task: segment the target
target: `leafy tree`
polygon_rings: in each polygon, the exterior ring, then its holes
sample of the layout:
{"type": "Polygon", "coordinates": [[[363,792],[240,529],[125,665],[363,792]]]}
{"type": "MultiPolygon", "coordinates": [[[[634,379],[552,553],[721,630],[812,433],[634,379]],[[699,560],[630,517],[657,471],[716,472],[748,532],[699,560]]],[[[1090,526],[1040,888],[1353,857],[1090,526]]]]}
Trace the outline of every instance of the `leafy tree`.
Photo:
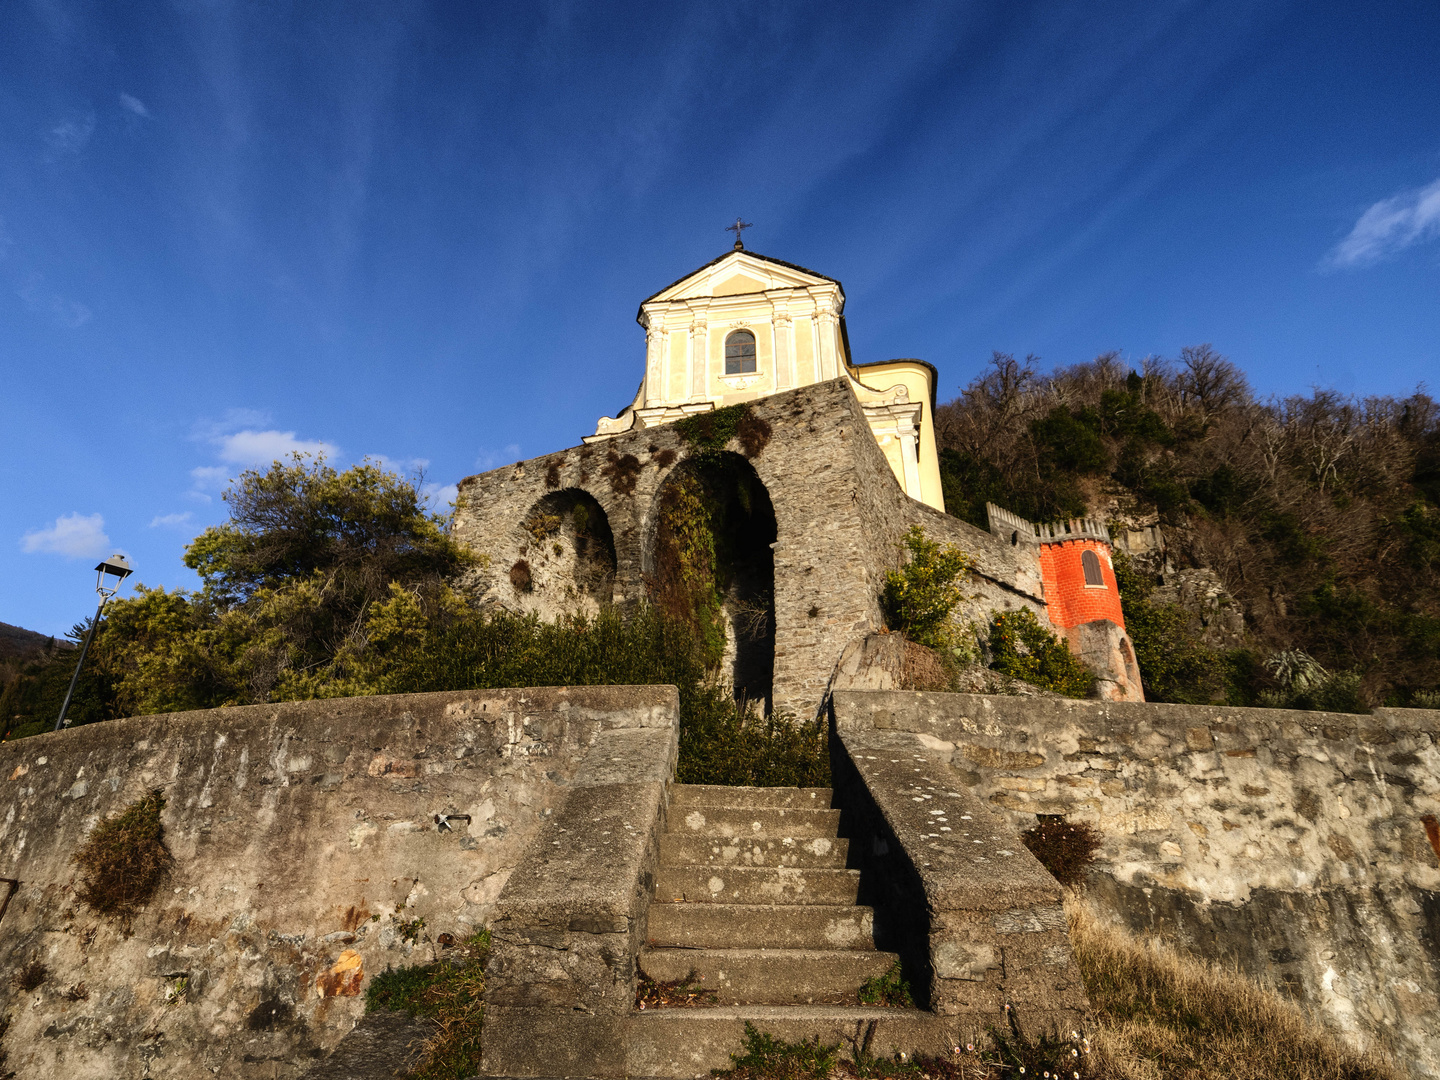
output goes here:
{"type": "Polygon", "coordinates": [[[1180,565],[1213,568],[1245,609],[1249,656],[1198,653],[1182,640],[1186,617],[1158,606],[1125,616],[1137,642],[1150,638],[1150,659],[1140,656],[1148,694],[1160,700],[1210,700],[1220,678],[1230,699],[1251,702],[1269,680],[1255,658],[1299,647],[1330,670],[1358,675],[1362,699],[1403,705],[1440,690],[1440,405],[1426,394],[1354,399],[1326,390],[1262,402],[1255,399],[1241,371],[1207,344],[1184,349],[1176,362],[1151,358],[1134,371],[1115,354],[1042,373],[1035,358],[995,354],[990,367],[934,415],[947,510],[984,528],[986,500],[1040,522],[1078,515],[1101,502],[1112,516],[1163,521],[1170,543],[1167,556],[1180,565]]]}

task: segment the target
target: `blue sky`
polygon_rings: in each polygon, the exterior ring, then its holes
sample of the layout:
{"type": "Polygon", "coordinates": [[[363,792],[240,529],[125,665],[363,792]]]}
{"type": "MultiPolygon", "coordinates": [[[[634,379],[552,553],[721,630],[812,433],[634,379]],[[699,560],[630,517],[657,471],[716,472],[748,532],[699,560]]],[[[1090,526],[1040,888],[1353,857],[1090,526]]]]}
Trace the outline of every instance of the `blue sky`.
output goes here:
{"type": "Polygon", "coordinates": [[[841,279],[856,359],[919,356],[937,365],[947,399],[999,349],[1069,364],[1115,348],[1134,360],[1207,341],[1245,368],[1262,394],[1302,392],[1318,384],[1358,394],[1408,392],[1440,368],[1440,8],[1429,0],[1368,5],[1259,3],[623,4],[94,3],[0,0],[0,621],[59,633],[92,610],[95,556],[123,550],[147,585],[194,586],[180,560],[187,540],[224,517],[225,479],[286,449],[324,450],[342,466],[371,454],[406,469],[422,463],[439,499],[462,476],[569,445],[630,399],[643,369],[637,302],[728,247],[724,225],[743,214],[750,248],[841,279]]]}

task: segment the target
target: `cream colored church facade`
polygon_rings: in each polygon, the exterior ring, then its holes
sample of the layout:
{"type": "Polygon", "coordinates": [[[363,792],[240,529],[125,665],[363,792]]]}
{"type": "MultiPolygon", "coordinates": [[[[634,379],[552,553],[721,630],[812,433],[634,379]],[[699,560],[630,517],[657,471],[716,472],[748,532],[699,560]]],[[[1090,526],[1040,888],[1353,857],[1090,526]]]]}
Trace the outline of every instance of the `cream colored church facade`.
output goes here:
{"type": "Polygon", "coordinates": [[[849,381],[876,441],[907,496],[944,511],[933,423],[936,372],[928,363],[908,358],[858,365],[851,358],[844,318],[845,295],[839,282],[807,269],[745,250],[738,242],[736,248],[643,301],[636,319],[646,332],[646,371],[635,400],[616,417],[601,417],[590,444],[704,412],[843,377],[849,381]]]}

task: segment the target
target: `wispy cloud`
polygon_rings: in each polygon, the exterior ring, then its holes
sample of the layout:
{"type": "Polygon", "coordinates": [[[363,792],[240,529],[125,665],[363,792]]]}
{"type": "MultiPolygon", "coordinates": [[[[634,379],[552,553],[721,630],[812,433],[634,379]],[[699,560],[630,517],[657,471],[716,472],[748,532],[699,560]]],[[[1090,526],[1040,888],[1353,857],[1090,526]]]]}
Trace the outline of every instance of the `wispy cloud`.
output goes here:
{"type": "Polygon", "coordinates": [[[426,505],[432,513],[444,512],[449,510],[454,504],[458,496],[458,487],[454,484],[443,485],[432,482],[427,482],[422,485],[421,493],[426,505]]]}
{"type": "Polygon", "coordinates": [[[22,549],[28,553],[53,553],[74,559],[105,556],[111,541],[104,530],[104,522],[102,514],[83,515],[72,513],[57,518],[52,526],[26,532],[21,541],[22,549]]]}
{"type": "Polygon", "coordinates": [[[512,443],[505,446],[499,451],[493,451],[483,447],[475,460],[475,467],[484,470],[489,470],[519,460],[521,445],[512,443]]]}
{"type": "Polygon", "coordinates": [[[54,154],[79,154],[88,144],[96,127],[96,118],[93,112],[82,115],[75,115],[59,121],[50,128],[46,136],[46,143],[54,154]]]}
{"type": "Polygon", "coordinates": [[[196,489],[217,489],[223,486],[229,478],[232,470],[218,466],[200,466],[189,471],[196,489]]]}
{"type": "Polygon", "coordinates": [[[1334,268],[1345,268],[1369,265],[1415,244],[1440,237],[1440,179],[1423,188],[1399,194],[1375,203],[1362,214],[1349,234],[1327,257],[1325,265],[1334,268]]]}
{"type": "Polygon", "coordinates": [[[137,116],[149,118],[150,114],[144,103],[132,95],[122,92],[119,96],[119,100],[122,107],[137,116]]]}
{"type": "Polygon", "coordinates": [[[25,284],[16,293],[30,311],[44,316],[58,324],[72,329],[82,326],[92,318],[93,312],[85,305],[60,295],[46,287],[43,276],[37,273],[30,275],[25,284]]]}
{"type": "Polygon", "coordinates": [[[342,451],[334,444],[324,440],[299,438],[295,431],[284,431],[268,426],[271,422],[271,414],[251,409],[230,409],[220,421],[206,420],[196,423],[191,437],[197,441],[210,444],[222,465],[198,466],[190,470],[192,486],[185,496],[201,503],[209,503],[213,500],[208,492],[221,490],[241,469],[268,466],[271,462],[286,460],[295,454],[336,459],[342,451]]]}
{"type": "Polygon", "coordinates": [[[370,454],[364,459],[390,471],[408,474],[415,473],[423,473],[428,467],[430,463],[429,459],[419,457],[403,459],[395,459],[383,454],[370,454]]]}
{"type": "Polygon", "coordinates": [[[183,528],[191,523],[193,516],[191,511],[155,516],[150,523],[150,528],[183,528]]]}

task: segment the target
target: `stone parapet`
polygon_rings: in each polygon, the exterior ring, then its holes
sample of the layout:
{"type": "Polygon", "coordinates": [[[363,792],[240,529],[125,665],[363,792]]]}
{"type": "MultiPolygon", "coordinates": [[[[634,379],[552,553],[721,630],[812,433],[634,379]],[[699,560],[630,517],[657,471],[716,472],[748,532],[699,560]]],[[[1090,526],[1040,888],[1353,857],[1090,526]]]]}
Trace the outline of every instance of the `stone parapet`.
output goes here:
{"type": "MultiPolygon", "coordinates": [[[[906,961],[913,983],[926,987],[929,1008],[952,1021],[957,1038],[1005,1021],[1005,1007],[1014,1009],[1023,1027],[1032,1032],[1081,1028],[1088,1001],[1068,943],[1061,888],[1026,849],[1012,825],[966,788],[942,752],[917,735],[878,728],[867,706],[871,692],[836,692],[831,698],[835,731],[843,750],[837,762],[852,815],[851,834],[883,868],[876,876],[894,891],[887,899],[891,925],[883,928],[906,961]]],[[[877,941],[881,936],[881,905],[877,900],[877,941]]]]}
{"type": "Polygon", "coordinates": [[[590,757],[596,767],[584,769],[559,810],[542,826],[499,899],[492,922],[492,950],[486,973],[486,1013],[482,1068],[487,1076],[625,1076],[629,1017],[634,1004],[638,955],[643,944],[665,810],[665,786],[674,772],[677,728],[605,740],[590,757]]]}
{"type": "Polygon", "coordinates": [[[1135,932],[1159,934],[1191,953],[1244,971],[1294,999],[1354,1046],[1380,1046],[1417,1076],[1440,1076],[1440,816],[1440,711],[1378,709],[1365,716],[1300,711],[948,694],[874,692],[836,695],[837,710],[925,746],[964,790],[1020,830],[1034,825],[1038,815],[1059,815],[1097,828],[1102,842],[1086,890],[1102,912],[1135,932]]]}
{"type": "Polygon", "coordinates": [[[530,857],[534,837],[574,818],[584,798],[598,799],[630,825],[655,805],[618,797],[627,782],[658,788],[673,766],[679,701],[674,687],[612,687],[464,691],[260,705],[117,720],[0,745],[0,876],[16,882],[0,923],[0,990],[10,1003],[6,1066],[22,1076],[64,1075],[75,1080],[159,1074],[232,1078],[295,1078],[331,1050],[361,1017],[368,978],[388,967],[430,963],[444,954],[446,936],[461,939],[497,917],[506,885],[530,857]],[[79,899],[74,855],[93,826],[156,788],[167,801],[160,820],[173,862],[157,895],[129,920],[100,917],[79,899]],[[47,980],[16,1008],[14,975],[35,959],[47,966],[47,980]]]}

